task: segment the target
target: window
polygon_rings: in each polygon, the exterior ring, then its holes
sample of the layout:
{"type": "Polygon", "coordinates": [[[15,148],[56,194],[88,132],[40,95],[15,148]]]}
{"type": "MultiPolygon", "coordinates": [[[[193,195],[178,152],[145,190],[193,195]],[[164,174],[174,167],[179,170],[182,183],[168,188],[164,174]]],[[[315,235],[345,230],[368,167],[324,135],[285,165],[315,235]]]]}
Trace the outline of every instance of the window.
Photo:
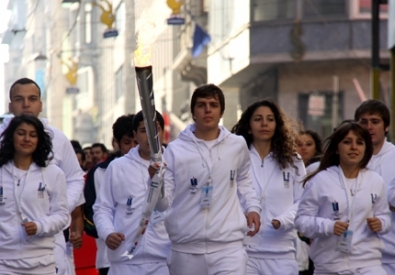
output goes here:
{"type": "Polygon", "coordinates": [[[87,44],[91,43],[92,39],[92,31],[91,20],[92,4],[90,3],[86,3],[85,6],[85,43],[87,44]]]}
{"type": "MultiPolygon", "coordinates": [[[[332,125],[332,106],[333,92],[312,92],[310,93],[300,93],[298,96],[299,119],[303,122],[305,129],[316,131],[323,139],[329,136],[333,132],[332,125]],[[318,103],[323,103],[323,106],[316,108],[309,106],[309,101],[318,103]],[[315,100],[311,100],[312,95],[316,97],[315,100]]],[[[343,93],[341,92],[339,93],[338,108],[338,118],[339,124],[343,119],[343,93]]]]}
{"type": "Polygon", "coordinates": [[[123,66],[121,66],[118,70],[115,75],[115,101],[117,101],[123,94],[123,66]]]}
{"type": "MultiPolygon", "coordinates": [[[[350,0],[350,6],[351,18],[357,19],[359,18],[363,19],[364,18],[371,18],[372,4],[372,0],[350,0]]],[[[388,16],[388,5],[385,5],[381,4],[380,7],[380,17],[385,18],[389,17],[388,16]]]]}
{"type": "Polygon", "coordinates": [[[261,21],[293,19],[297,17],[297,7],[300,6],[302,19],[340,18],[348,16],[348,1],[342,0],[267,0],[251,0],[251,8],[252,20],[256,22],[261,21]]]}
{"type": "Polygon", "coordinates": [[[313,19],[341,17],[347,17],[347,1],[341,0],[304,0],[303,3],[303,19],[313,19]]]}
{"type": "Polygon", "coordinates": [[[115,26],[116,30],[120,33],[125,30],[125,5],[123,1],[118,5],[117,9],[116,7],[115,21],[115,26]]]}
{"type": "Polygon", "coordinates": [[[251,8],[252,20],[255,21],[278,20],[279,19],[291,19],[295,18],[296,14],[296,5],[295,0],[251,0],[251,8]]]}

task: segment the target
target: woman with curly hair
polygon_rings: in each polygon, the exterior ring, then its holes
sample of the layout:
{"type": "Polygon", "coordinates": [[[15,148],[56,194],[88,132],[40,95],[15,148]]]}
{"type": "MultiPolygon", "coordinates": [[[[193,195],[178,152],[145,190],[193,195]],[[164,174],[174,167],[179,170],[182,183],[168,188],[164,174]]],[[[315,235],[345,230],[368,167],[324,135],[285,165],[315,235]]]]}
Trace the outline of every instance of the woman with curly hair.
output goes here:
{"type": "Polygon", "coordinates": [[[250,173],[255,191],[260,199],[262,210],[260,214],[261,220],[261,229],[254,237],[246,237],[244,241],[248,255],[247,275],[270,274],[293,275],[298,274],[298,265],[295,259],[295,242],[297,237],[294,225],[294,220],[303,188],[301,183],[306,172],[302,159],[297,155],[295,139],[297,132],[297,128],[291,119],[285,115],[279,107],[271,100],[263,100],[253,104],[246,109],[237,124],[233,127],[232,132],[245,138],[250,151],[251,166],[250,173]]]}
{"type": "Polygon", "coordinates": [[[38,118],[28,115],[21,115],[12,120],[1,136],[0,145],[0,268],[0,274],[55,274],[54,241],[54,235],[62,231],[69,221],[65,176],[58,166],[48,164],[52,154],[52,146],[50,137],[44,130],[44,126],[38,118]]]}

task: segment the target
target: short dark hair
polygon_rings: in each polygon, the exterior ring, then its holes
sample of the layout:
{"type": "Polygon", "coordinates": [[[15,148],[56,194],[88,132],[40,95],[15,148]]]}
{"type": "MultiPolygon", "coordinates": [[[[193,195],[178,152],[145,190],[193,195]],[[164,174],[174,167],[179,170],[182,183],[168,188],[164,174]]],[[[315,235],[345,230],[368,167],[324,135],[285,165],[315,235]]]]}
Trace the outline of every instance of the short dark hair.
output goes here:
{"type": "Polygon", "coordinates": [[[92,148],[96,147],[100,147],[103,153],[107,153],[108,151],[106,147],[103,143],[93,143],[90,148],[92,149],[92,148]]]}
{"type": "MultiPolygon", "coordinates": [[[[133,119],[133,130],[137,132],[138,127],[141,121],[144,121],[144,118],[142,110],[135,114],[135,115],[133,119]]],[[[156,119],[160,126],[163,131],[164,129],[164,119],[162,115],[157,111],[156,112],[156,119]]]]}
{"type": "Polygon", "coordinates": [[[11,95],[14,87],[19,84],[20,85],[34,84],[37,88],[39,92],[39,97],[41,97],[41,90],[37,83],[33,80],[28,78],[21,78],[17,80],[11,85],[9,92],[9,97],[11,101],[11,95]]]}
{"type": "Polygon", "coordinates": [[[134,116],[133,114],[129,114],[127,115],[123,115],[117,118],[112,127],[113,131],[113,135],[115,139],[118,143],[121,141],[122,137],[126,135],[131,138],[135,137],[134,136],[133,131],[133,120],[134,116]]]}
{"type": "Polygon", "coordinates": [[[0,148],[0,167],[4,165],[13,159],[15,152],[14,142],[13,137],[15,131],[20,124],[25,123],[34,127],[37,133],[38,140],[37,147],[32,155],[33,161],[35,164],[41,167],[46,167],[48,163],[47,162],[53,158],[52,143],[50,135],[44,130],[44,126],[40,120],[37,117],[25,114],[14,117],[11,121],[8,126],[1,135],[0,148]]]}
{"type": "Polygon", "coordinates": [[[82,149],[74,149],[75,153],[76,154],[80,154],[81,156],[82,161],[85,161],[86,158],[85,153],[82,149]]]}
{"type": "Polygon", "coordinates": [[[71,143],[74,150],[79,149],[77,150],[82,150],[81,144],[80,144],[78,140],[70,140],[71,143]]]}
{"type": "Polygon", "coordinates": [[[381,101],[373,99],[371,99],[363,102],[355,111],[354,117],[355,121],[359,121],[361,116],[366,113],[372,115],[372,114],[376,114],[380,115],[384,123],[384,127],[388,127],[390,124],[390,112],[388,107],[381,101]]]}
{"type": "Polygon", "coordinates": [[[219,87],[213,84],[206,84],[201,86],[196,89],[195,90],[192,96],[191,101],[190,107],[192,115],[194,114],[194,108],[196,104],[197,100],[197,98],[215,98],[219,100],[221,110],[221,114],[223,114],[225,109],[225,100],[223,92],[219,87]]]}

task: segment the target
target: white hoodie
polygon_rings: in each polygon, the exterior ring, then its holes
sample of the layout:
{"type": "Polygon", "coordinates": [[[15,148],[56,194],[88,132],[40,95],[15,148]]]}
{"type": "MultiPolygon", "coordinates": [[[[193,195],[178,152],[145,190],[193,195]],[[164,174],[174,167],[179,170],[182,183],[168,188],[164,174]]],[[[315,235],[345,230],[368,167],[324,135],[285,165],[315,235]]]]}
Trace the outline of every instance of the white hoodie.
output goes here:
{"type": "Polygon", "coordinates": [[[261,207],[252,186],[251,179],[249,175],[250,159],[248,149],[243,137],[232,134],[224,127],[219,126],[220,133],[213,146],[209,149],[204,141],[196,138],[194,133],[196,125],[192,124],[182,131],[177,139],[169,144],[164,154],[167,165],[165,176],[165,194],[171,205],[168,216],[164,222],[171,241],[173,250],[188,253],[201,254],[214,252],[230,247],[242,247],[242,241],[248,228],[244,213],[254,212],[260,213],[261,207]],[[201,203],[202,187],[206,186],[211,176],[212,195],[210,207],[202,210],[201,203]]]}
{"type": "MultiPolygon", "coordinates": [[[[44,118],[39,118],[43,124],[45,129],[51,137],[52,145],[52,149],[55,156],[51,162],[57,165],[65,174],[67,186],[67,197],[70,213],[78,206],[83,204],[85,200],[83,196],[84,180],[84,173],[81,169],[71,143],[61,131],[49,125],[48,120],[44,118]]],[[[0,128],[0,135],[7,128],[13,117],[5,118],[0,128]]]]}
{"type": "Polygon", "coordinates": [[[299,206],[295,222],[297,229],[305,236],[313,239],[309,254],[315,264],[315,270],[319,273],[331,273],[353,271],[359,268],[381,265],[381,253],[384,248],[383,243],[378,235],[387,233],[391,226],[391,221],[385,186],[381,177],[370,169],[364,169],[359,172],[354,196],[348,195],[349,191],[344,188],[343,172],[339,166],[332,166],[320,172],[307,182],[299,206]],[[335,217],[339,217],[340,221],[346,222],[350,219],[348,229],[353,231],[350,254],[336,250],[339,237],[334,234],[335,217]],[[375,217],[380,218],[382,225],[382,230],[376,234],[369,229],[366,218],[375,217]],[[332,205],[337,202],[338,214],[334,213],[337,208],[332,205]]]}
{"type": "Polygon", "coordinates": [[[170,242],[164,226],[164,221],[153,222],[154,218],[157,213],[153,213],[146,232],[141,243],[136,247],[135,256],[131,259],[121,255],[132,247],[142,215],[142,213],[146,194],[150,180],[148,169],[150,162],[141,158],[139,154],[139,146],[133,148],[125,155],[112,161],[105,172],[104,183],[100,187],[96,201],[93,207],[94,213],[94,221],[99,237],[105,241],[110,233],[119,232],[125,234],[125,239],[117,249],[113,250],[108,249],[108,258],[111,263],[134,264],[141,264],[166,261],[168,255],[170,251],[170,242]]]}
{"type": "MultiPolygon", "coordinates": [[[[380,175],[383,179],[388,191],[388,199],[390,203],[395,206],[395,201],[391,198],[395,197],[394,193],[395,183],[395,171],[394,167],[395,155],[395,146],[391,143],[386,141],[383,145],[379,153],[375,155],[374,154],[368,164],[368,168],[374,171],[380,175]]],[[[395,263],[395,226],[391,227],[391,228],[389,233],[381,236],[385,246],[382,259],[383,263],[395,263]]],[[[395,212],[391,212],[392,223],[395,223],[395,212]]]]}
{"type": "Polygon", "coordinates": [[[62,231],[69,221],[65,178],[63,173],[56,165],[48,165],[48,167],[42,168],[33,163],[30,167],[29,171],[17,182],[15,168],[12,161],[0,168],[0,189],[2,189],[0,197],[0,260],[16,260],[37,257],[54,254],[55,240],[54,235],[62,231]],[[27,236],[22,226],[23,220],[35,222],[37,226],[37,234],[34,236],[27,236]]]}
{"type": "Polygon", "coordinates": [[[251,163],[250,171],[254,188],[258,197],[260,198],[262,210],[260,214],[261,220],[261,226],[260,230],[255,236],[251,237],[247,236],[245,239],[246,248],[249,255],[256,257],[275,258],[282,258],[286,257],[295,259],[295,247],[297,235],[294,223],[299,201],[303,191],[303,179],[306,174],[305,168],[302,159],[295,157],[293,158],[296,169],[289,165],[286,169],[281,169],[278,163],[271,153],[262,160],[262,159],[252,144],[250,149],[251,163]],[[281,225],[279,229],[274,229],[271,223],[273,219],[280,221],[281,225]]]}

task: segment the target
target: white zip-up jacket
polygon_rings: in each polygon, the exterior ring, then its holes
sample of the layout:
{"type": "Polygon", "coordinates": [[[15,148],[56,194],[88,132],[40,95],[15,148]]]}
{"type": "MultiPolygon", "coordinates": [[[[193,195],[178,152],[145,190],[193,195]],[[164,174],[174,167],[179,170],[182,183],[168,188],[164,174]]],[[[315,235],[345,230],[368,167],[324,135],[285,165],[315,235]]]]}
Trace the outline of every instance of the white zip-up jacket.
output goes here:
{"type": "Polygon", "coordinates": [[[44,168],[42,168],[33,163],[30,167],[28,172],[20,179],[21,184],[17,185],[17,181],[15,177],[13,163],[10,162],[0,168],[0,244],[0,259],[4,260],[8,259],[13,260],[17,260],[54,254],[55,240],[54,235],[62,231],[69,221],[69,215],[67,201],[65,177],[62,171],[56,166],[51,164],[44,168]],[[37,226],[37,233],[33,236],[27,236],[24,228],[21,224],[26,220],[31,222],[35,222],[37,226]]]}
{"type": "Polygon", "coordinates": [[[220,133],[215,143],[210,150],[205,142],[196,138],[194,134],[195,125],[191,124],[182,132],[177,139],[169,144],[164,154],[167,165],[165,176],[165,195],[168,199],[171,206],[165,224],[171,241],[173,250],[188,253],[202,254],[214,252],[230,247],[242,247],[242,241],[248,229],[245,213],[253,212],[260,213],[261,207],[254,191],[249,173],[250,163],[248,148],[243,137],[232,134],[224,127],[219,126],[220,133]],[[212,192],[211,204],[208,208],[202,209],[201,202],[202,187],[206,186],[210,180],[209,185],[213,187],[212,192]]]}
{"type": "Polygon", "coordinates": [[[385,186],[381,177],[376,173],[368,169],[360,169],[353,197],[344,186],[343,173],[339,166],[332,166],[319,173],[307,182],[299,206],[295,222],[297,229],[305,236],[313,239],[309,253],[315,265],[315,270],[319,273],[329,273],[353,271],[357,269],[370,266],[381,265],[381,253],[384,248],[383,243],[378,235],[387,233],[391,226],[391,221],[385,186]],[[338,251],[337,246],[340,237],[333,234],[335,222],[338,217],[340,221],[349,222],[348,230],[353,231],[350,253],[338,251]],[[382,230],[377,233],[370,231],[367,222],[368,217],[376,217],[380,219],[382,224],[382,230]]]}
{"type": "MultiPolygon", "coordinates": [[[[65,174],[67,187],[67,197],[70,213],[78,206],[83,204],[85,201],[83,194],[84,182],[84,173],[81,169],[71,143],[64,134],[60,130],[49,125],[47,119],[43,118],[39,118],[43,124],[46,131],[51,136],[53,156],[51,163],[56,164],[63,172],[65,174]]],[[[5,118],[0,128],[0,135],[7,128],[13,117],[5,118]]]]}
{"type": "MultiPolygon", "coordinates": [[[[369,162],[367,167],[372,170],[379,174],[383,179],[388,192],[388,199],[390,204],[394,205],[395,201],[393,198],[395,198],[394,190],[395,186],[395,170],[393,165],[395,160],[395,146],[391,143],[386,141],[383,145],[379,153],[373,156],[369,162]]],[[[383,253],[382,263],[395,263],[395,226],[392,226],[389,233],[381,236],[385,246],[383,253]]],[[[391,211],[391,215],[392,223],[395,223],[395,212],[391,211]]]]}
{"type": "Polygon", "coordinates": [[[119,232],[125,234],[125,240],[117,249],[113,250],[108,249],[108,258],[111,263],[134,264],[140,264],[166,261],[168,255],[170,251],[170,241],[166,232],[163,221],[154,222],[157,213],[153,213],[147,229],[131,260],[127,257],[121,255],[132,247],[141,220],[144,203],[150,180],[148,169],[150,162],[141,158],[139,154],[139,145],[131,150],[125,155],[112,161],[106,170],[103,183],[100,188],[96,201],[93,207],[94,211],[94,220],[99,237],[105,241],[110,233],[119,232]]]}
{"type": "Polygon", "coordinates": [[[290,257],[295,258],[295,245],[297,236],[294,222],[300,198],[303,191],[303,179],[306,174],[305,168],[303,162],[299,156],[293,158],[296,169],[289,164],[287,168],[282,169],[274,158],[272,153],[262,159],[252,144],[250,149],[251,163],[250,173],[252,178],[253,186],[259,199],[260,197],[262,210],[260,214],[261,220],[261,227],[259,232],[253,237],[246,236],[245,241],[247,253],[255,257],[267,257],[271,258],[290,257]],[[281,224],[279,229],[274,229],[271,223],[273,219],[279,220],[281,224]]]}

